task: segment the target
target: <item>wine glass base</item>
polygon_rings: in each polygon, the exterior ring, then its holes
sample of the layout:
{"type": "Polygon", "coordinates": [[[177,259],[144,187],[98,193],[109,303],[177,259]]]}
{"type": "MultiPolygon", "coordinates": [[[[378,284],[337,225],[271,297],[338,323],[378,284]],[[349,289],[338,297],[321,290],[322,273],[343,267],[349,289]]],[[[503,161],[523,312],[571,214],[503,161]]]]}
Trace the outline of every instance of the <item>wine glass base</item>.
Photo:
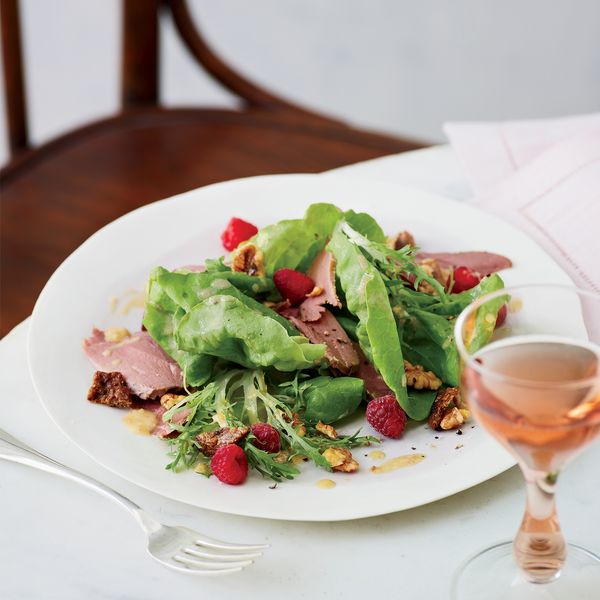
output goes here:
{"type": "Polygon", "coordinates": [[[548,584],[529,583],[517,566],[513,557],[512,542],[504,542],[482,551],[463,564],[455,576],[452,585],[452,600],[546,600],[597,600],[600,587],[600,557],[577,545],[567,544],[567,560],[558,577],[548,584]]]}

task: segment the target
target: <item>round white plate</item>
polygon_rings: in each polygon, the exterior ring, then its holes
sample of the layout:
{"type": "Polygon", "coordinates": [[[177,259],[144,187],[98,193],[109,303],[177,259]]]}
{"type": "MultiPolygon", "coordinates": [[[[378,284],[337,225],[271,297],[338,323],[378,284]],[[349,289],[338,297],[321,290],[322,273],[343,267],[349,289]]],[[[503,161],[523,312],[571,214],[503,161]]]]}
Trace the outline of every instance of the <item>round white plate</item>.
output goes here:
{"type": "MultiPolygon", "coordinates": [[[[389,458],[418,452],[426,458],[416,465],[384,474],[371,473],[370,467],[379,463],[367,455],[372,448],[354,450],[361,471],[354,474],[330,474],[305,464],[298,479],[276,485],[252,472],[244,486],[228,486],[192,472],[175,474],[165,469],[167,444],[156,438],[133,435],[122,423],[123,411],[89,403],[85,397],[94,371],[81,350],[81,343],[93,327],[124,326],[136,331],[140,325],[143,310],[135,307],[126,316],[111,308],[110,297],[125,297],[130,289],[143,289],[149,269],[159,264],[171,269],[223,254],[218,236],[231,216],[237,216],[262,226],[281,219],[300,217],[311,202],[332,202],[344,209],[363,210],[375,216],[389,234],[405,229],[412,231],[419,245],[428,250],[487,250],[511,257],[515,267],[502,273],[507,285],[531,282],[571,283],[567,275],[530,238],[497,218],[439,196],[386,183],[339,176],[283,175],[249,178],[212,185],[143,207],[106,226],[85,242],[53,274],[37,301],[31,321],[28,350],[30,368],[35,388],[46,410],[64,433],[96,461],[126,479],[162,495],[203,508],[242,515],[289,520],[331,521],[366,517],[411,508],[454,494],[495,476],[515,464],[512,458],[478,426],[466,425],[461,436],[453,432],[433,432],[422,423],[410,427],[400,441],[386,440],[380,447],[389,458]],[[334,489],[321,489],[314,484],[325,477],[338,483],[334,489]]],[[[353,425],[363,425],[364,433],[374,433],[360,417],[353,425]]]]}

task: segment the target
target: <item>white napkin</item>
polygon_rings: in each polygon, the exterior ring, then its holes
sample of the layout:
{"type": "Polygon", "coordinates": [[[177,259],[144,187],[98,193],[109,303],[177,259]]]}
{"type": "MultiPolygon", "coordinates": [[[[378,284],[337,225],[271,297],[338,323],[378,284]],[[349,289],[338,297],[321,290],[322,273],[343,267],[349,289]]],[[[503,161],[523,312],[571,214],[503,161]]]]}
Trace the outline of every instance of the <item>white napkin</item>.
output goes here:
{"type": "Polygon", "coordinates": [[[498,214],[527,232],[569,273],[579,287],[600,293],[600,114],[595,114],[561,119],[497,123],[447,123],[445,130],[454,149],[462,161],[475,193],[475,201],[481,208],[498,214]]]}

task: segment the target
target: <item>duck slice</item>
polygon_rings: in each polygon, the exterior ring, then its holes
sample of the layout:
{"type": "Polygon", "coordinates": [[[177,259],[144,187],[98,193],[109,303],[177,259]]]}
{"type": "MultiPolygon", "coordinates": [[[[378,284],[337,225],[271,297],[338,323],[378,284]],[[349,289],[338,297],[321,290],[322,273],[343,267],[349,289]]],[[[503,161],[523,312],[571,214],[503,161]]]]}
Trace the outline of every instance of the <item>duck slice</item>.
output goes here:
{"type": "Polygon", "coordinates": [[[443,268],[451,268],[463,266],[484,276],[489,275],[503,269],[512,267],[511,260],[501,255],[483,251],[479,252],[443,252],[439,253],[419,252],[416,257],[419,262],[425,259],[434,259],[438,265],[443,268]]]}
{"type": "Polygon", "coordinates": [[[177,363],[171,359],[153,339],[148,332],[144,331],[134,333],[117,342],[106,341],[104,331],[94,328],[91,336],[83,341],[84,352],[97,370],[105,372],[120,372],[132,393],[142,399],[157,399],[169,390],[183,388],[182,372],[177,363]]]}

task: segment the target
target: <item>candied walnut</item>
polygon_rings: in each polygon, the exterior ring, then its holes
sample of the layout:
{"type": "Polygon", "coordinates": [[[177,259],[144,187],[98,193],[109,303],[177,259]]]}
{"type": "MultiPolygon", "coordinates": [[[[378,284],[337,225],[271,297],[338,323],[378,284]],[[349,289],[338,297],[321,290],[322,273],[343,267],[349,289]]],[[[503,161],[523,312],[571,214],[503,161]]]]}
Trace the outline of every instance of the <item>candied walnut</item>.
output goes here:
{"type": "Polygon", "coordinates": [[[306,427],[302,421],[300,419],[298,413],[294,412],[293,415],[292,426],[296,429],[296,433],[301,437],[305,436],[307,431],[306,427]]]}
{"type": "Polygon", "coordinates": [[[249,243],[239,246],[232,254],[232,262],[231,267],[233,272],[243,272],[249,275],[253,275],[261,277],[265,275],[264,266],[264,259],[263,254],[253,243],[249,243]]]}
{"type": "Polygon", "coordinates": [[[234,444],[240,441],[249,433],[249,427],[223,427],[214,431],[202,433],[195,437],[203,453],[208,456],[213,456],[217,449],[229,444],[234,444]]]}
{"type": "Polygon", "coordinates": [[[465,408],[459,408],[459,410],[464,420],[465,421],[469,420],[469,419],[471,415],[470,410],[469,410],[465,408]]]}
{"type": "Polygon", "coordinates": [[[394,237],[390,239],[390,245],[393,249],[398,250],[402,248],[407,245],[409,245],[413,247],[416,246],[415,240],[413,236],[410,232],[406,231],[401,231],[394,237]]]}
{"type": "MultiPolygon", "coordinates": [[[[419,265],[428,276],[432,277],[443,286],[446,286],[450,275],[450,270],[440,267],[435,259],[427,258],[420,261],[419,265]]],[[[437,293],[428,281],[421,281],[418,287],[418,291],[434,295],[437,293]]]]}
{"type": "Polygon", "coordinates": [[[315,427],[317,431],[321,433],[330,439],[335,440],[338,436],[337,432],[333,426],[326,424],[319,420],[315,427]]]}
{"type": "Polygon", "coordinates": [[[470,412],[466,409],[458,387],[449,387],[438,391],[429,416],[428,423],[431,428],[435,430],[449,430],[460,426],[469,418],[470,412]]]}
{"type": "Polygon", "coordinates": [[[288,414],[282,411],[281,413],[283,418],[286,422],[291,423],[296,430],[296,432],[300,437],[304,437],[306,434],[306,428],[303,422],[301,421],[297,412],[292,412],[292,418],[290,418],[288,414]]]}
{"type": "Polygon", "coordinates": [[[432,371],[425,371],[422,365],[414,365],[404,359],[404,366],[406,378],[406,385],[413,387],[416,389],[437,390],[441,386],[442,382],[432,371]]]}
{"type": "Polygon", "coordinates": [[[88,391],[87,397],[88,401],[118,408],[131,408],[133,405],[133,396],[123,376],[120,372],[110,372],[96,371],[94,374],[92,384],[88,391]]]}
{"type": "Polygon", "coordinates": [[[350,473],[358,470],[359,466],[358,462],[353,458],[351,452],[345,448],[331,447],[325,450],[322,455],[328,462],[332,468],[333,471],[344,472],[350,473]]]}
{"type": "Polygon", "coordinates": [[[188,396],[170,393],[165,393],[160,399],[160,403],[165,410],[169,410],[179,402],[188,396]]]}
{"type": "Polygon", "coordinates": [[[465,422],[465,420],[461,412],[457,407],[453,407],[445,414],[440,423],[440,428],[443,430],[449,430],[457,428],[465,422]]]}

